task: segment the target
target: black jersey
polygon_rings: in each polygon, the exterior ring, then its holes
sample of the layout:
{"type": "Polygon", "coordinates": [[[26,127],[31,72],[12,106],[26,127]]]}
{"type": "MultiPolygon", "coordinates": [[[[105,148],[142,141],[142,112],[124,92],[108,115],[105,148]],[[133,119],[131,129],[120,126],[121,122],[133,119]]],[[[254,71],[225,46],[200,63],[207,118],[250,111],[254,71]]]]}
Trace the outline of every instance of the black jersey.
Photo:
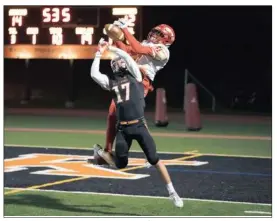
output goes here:
{"type": "Polygon", "coordinates": [[[144,116],[145,101],[144,98],[144,90],[142,82],[138,82],[129,72],[122,74],[114,74],[113,78],[110,78],[110,89],[113,94],[113,98],[116,104],[116,113],[118,121],[129,121],[141,118],[144,116]]]}

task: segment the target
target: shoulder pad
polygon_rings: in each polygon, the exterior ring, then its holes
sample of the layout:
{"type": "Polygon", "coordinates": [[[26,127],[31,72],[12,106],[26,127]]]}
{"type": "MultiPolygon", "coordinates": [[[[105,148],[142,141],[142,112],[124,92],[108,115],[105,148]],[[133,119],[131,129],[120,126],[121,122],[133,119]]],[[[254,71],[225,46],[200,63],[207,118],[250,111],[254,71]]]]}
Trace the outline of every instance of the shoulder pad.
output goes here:
{"type": "Polygon", "coordinates": [[[157,46],[153,46],[154,57],[156,60],[160,60],[161,61],[165,60],[169,58],[169,51],[167,47],[163,45],[155,45],[157,46]]]}

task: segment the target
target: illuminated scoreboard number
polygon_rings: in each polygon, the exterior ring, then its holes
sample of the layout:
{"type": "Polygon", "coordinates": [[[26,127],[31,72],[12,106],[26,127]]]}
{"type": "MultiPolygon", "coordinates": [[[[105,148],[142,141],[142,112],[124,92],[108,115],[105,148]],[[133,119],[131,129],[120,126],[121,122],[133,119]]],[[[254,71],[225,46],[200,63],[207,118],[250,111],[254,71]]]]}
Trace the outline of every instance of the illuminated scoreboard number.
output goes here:
{"type": "Polygon", "coordinates": [[[64,6],[65,7],[57,6],[52,6],[50,7],[42,7],[40,10],[40,20],[42,27],[59,26],[61,27],[74,28],[77,26],[90,27],[97,27],[99,26],[100,14],[100,9],[97,7],[86,7],[64,6]]]}
{"type": "Polygon", "coordinates": [[[76,35],[80,35],[81,40],[81,44],[83,45],[88,44],[88,45],[92,45],[93,36],[94,32],[94,28],[92,27],[76,27],[75,29],[75,33],[76,35]]]}
{"type": "Polygon", "coordinates": [[[37,27],[28,27],[26,30],[26,34],[29,35],[31,35],[32,39],[32,43],[34,46],[37,42],[37,36],[39,33],[39,28],[37,27]]]}
{"type": "Polygon", "coordinates": [[[15,9],[10,9],[8,13],[8,16],[11,17],[11,26],[14,27],[18,27],[16,26],[21,27],[23,24],[23,17],[27,16],[28,14],[28,10],[25,8],[19,9],[21,8],[13,8],[15,9]]]}
{"type": "Polygon", "coordinates": [[[10,37],[10,44],[16,44],[17,42],[17,32],[18,34],[16,27],[10,27],[8,30],[10,37]]]}
{"type": "Polygon", "coordinates": [[[71,8],[67,7],[63,8],[55,7],[46,7],[42,9],[42,22],[45,23],[67,23],[71,22],[71,8]]]}
{"type": "Polygon", "coordinates": [[[49,27],[49,32],[52,37],[51,40],[52,45],[62,45],[63,43],[63,29],[60,27],[51,27],[50,29],[49,27]]]}

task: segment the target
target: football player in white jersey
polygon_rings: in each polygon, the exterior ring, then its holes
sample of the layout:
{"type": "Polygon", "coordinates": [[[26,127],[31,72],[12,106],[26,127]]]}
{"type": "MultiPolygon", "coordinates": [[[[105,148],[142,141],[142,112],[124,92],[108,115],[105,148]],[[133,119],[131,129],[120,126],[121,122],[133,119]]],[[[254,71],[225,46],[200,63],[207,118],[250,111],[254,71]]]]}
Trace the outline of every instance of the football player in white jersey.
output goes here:
{"type": "MultiPolygon", "coordinates": [[[[120,41],[116,41],[115,45],[119,48],[130,54],[131,56],[136,57],[136,61],[142,74],[143,78],[144,92],[145,97],[149,91],[153,91],[152,81],[153,81],[157,72],[163,68],[167,63],[169,59],[170,55],[168,48],[175,40],[175,33],[173,29],[169,25],[163,24],[157,26],[152,29],[149,33],[147,39],[140,43],[128,30],[128,25],[130,21],[128,15],[114,22],[114,26],[115,25],[119,26],[122,30],[126,39],[130,45],[127,45],[120,41]]],[[[113,100],[112,101],[109,108],[109,112],[107,118],[106,142],[104,150],[108,152],[112,152],[112,148],[116,133],[116,106],[113,100]]],[[[100,159],[96,159],[97,163],[100,164],[106,163],[100,159]]],[[[93,160],[88,159],[88,163],[92,163],[93,160]]],[[[94,148],[101,146],[96,144],[94,148]]]]}
{"type": "Polygon", "coordinates": [[[147,39],[142,42],[137,41],[133,35],[128,31],[128,22],[129,24],[128,16],[124,17],[113,23],[118,26],[122,29],[122,30],[126,39],[129,43],[129,46],[120,41],[116,41],[115,43],[117,47],[127,52],[131,55],[137,56],[136,62],[137,62],[143,74],[147,76],[151,81],[153,81],[157,72],[163,68],[167,63],[169,59],[170,55],[168,48],[175,40],[175,34],[173,29],[169,26],[165,24],[158,25],[152,29],[148,35],[147,39]]]}

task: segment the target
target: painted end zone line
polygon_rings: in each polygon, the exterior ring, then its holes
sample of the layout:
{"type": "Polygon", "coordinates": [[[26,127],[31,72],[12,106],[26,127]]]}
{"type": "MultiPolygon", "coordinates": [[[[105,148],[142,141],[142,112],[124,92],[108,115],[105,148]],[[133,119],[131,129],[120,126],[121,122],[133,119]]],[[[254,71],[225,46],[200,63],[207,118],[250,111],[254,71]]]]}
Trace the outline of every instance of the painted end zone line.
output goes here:
{"type": "MultiPolygon", "coordinates": [[[[90,178],[93,178],[89,176],[84,176],[86,177],[77,177],[63,180],[59,181],[52,182],[39,185],[36,185],[24,188],[25,189],[18,189],[12,190],[8,192],[4,193],[4,195],[8,195],[22,192],[28,190],[37,189],[52,186],[67,183],[83,180],[90,178]]],[[[139,166],[136,166],[128,168],[121,169],[117,170],[123,172],[129,171],[136,170],[134,169],[139,169],[147,167],[147,165],[143,165],[139,166]]],[[[201,156],[201,154],[193,154],[195,155],[180,157],[181,158],[171,159],[174,160],[185,160],[201,156]]]]}
{"type": "MultiPolygon", "coordinates": [[[[158,196],[137,195],[120,194],[110,193],[92,192],[72,191],[58,190],[38,189],[31,189],[28,191],[45,192],[63,193],[72,194],[84,194],[99,195],[112,196],[125,197],[144,198],[163,199],[168,199],[168,197],[158,196]]],[[[194,201],[207,202],[216,203],[220,203],[239,204],[249,205],[268,206],[272,206],[272,204],[259,203],[245,202],[234,201],[214,200],[206,199],[188,198],[182,198],[183,200],[194,201]]],[[[21,188],[5,187],[5,189],[12,189],[17,190],[19,189],[24,191],[26,190],[25,188],[21,188]]]]}

